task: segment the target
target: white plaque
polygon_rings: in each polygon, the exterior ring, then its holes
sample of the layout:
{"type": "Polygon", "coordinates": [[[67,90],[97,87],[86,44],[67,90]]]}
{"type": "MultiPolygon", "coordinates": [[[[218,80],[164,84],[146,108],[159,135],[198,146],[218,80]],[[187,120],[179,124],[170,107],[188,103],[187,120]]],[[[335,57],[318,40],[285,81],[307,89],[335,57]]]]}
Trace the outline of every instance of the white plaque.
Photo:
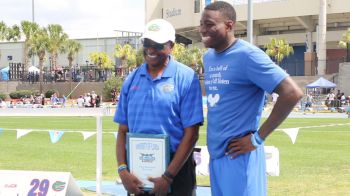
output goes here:
{"type": "Polygon", "coordinates": [[[127,133],[127,149],[128,167],[129,171],[137,177],[144,185],[143,189],[147,191],[147,190],[151,190],[155,185],[147,179],[150,177],[160,177],[166,170],[170,160],[170,156],[169,141],[168,136],[162,134],[158,135],[150,134],[139,134],[127,133]]]}

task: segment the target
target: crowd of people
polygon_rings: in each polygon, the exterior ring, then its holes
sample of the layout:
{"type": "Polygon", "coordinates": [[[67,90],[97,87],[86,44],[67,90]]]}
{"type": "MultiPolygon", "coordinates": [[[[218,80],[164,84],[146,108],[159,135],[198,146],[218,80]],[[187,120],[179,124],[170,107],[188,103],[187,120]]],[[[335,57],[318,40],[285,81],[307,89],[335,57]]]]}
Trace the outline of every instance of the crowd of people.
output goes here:
{"type": "Polygon", "coordinates": [[[78,108],[82,108],[87,107],[85,108],[92,107],[100,107],[101,105],[101,97],[98,95],[93,91],[90,93],[85,93],[84,95],[80,95],[78,99],[76,100],[78,108]]]}
{"type": "Polygon", "coordinates": [[[325,105],[326,105],[331,108],[332,107],[337,108],[350,105],[350,96],[346,97],[344,93],[339,90],[338,89],[337,94],[333,94],[335,93],[332,91],[329,92],[326,97],[325,105]]]}
{"type": "Polygon", "coordinates": [[[19,99],[12,99],[9,101],[2,100],[0,97],[0,108],[44,108],[42,107],[63,108],[69,106],[69,107],[90,108],[97,107],[95,108],[101,107],[102,102],[101,97],[101,96],[96,94],[95,91],[91,91],[91,93],[85,93],[84,95],[80,95],[77,99],[71,99],[69,105],[67,103],[68,99],[65,95],[59,96],[56,92],[52,94],[50,98],[45,98],[44,94],[25,96],[24,96],[19,99]]]}
{"type": "Polygon", "coordinates": [[[326,96],[322,95],[318,95],[312,92],[307,92],[302,102],[303,105],[306,111],[307,110],[312,111],[315,106],[321,107],[323,104],[327,109],[327,110],[344,112],[345,110],[344,106],[345,107],[350,106],[350,96],[345,96],[345,93],[340,91],[341,90],[337,90],[337,94],[334,93],[334,91],[330,91],[326,96]]]}

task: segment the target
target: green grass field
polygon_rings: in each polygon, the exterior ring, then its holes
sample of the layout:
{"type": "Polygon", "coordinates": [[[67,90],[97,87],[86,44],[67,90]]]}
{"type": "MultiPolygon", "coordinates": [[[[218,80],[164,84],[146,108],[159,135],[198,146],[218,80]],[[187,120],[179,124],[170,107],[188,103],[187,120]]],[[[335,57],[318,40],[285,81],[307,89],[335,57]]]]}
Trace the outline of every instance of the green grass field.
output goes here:
{"type": "MultiPolygon", "coordinates": [[[[83,142],[83,136],[79,133],[66,132],[58,143],[52,145],[48,132],[40,132],[36,130],[94,131],[96,126],[95,118],[89,117],[0,117],[0,128],[5,129],[0,135],[0,169],[9,170],[68,171],[78,180],[95,180],[96,154],[96,135],[83,142]],[[17,140],[15,129],[33,129],[34,131],[17,140]]],[[[276,131],[266,140],[266,145],[272,145],[278,147],[280,154],[280,176],[276,177],[268,176],[268,195],[288,195],[350,195],[350,124],[334,126],[301,129],[294,146],[286,134],[280,131],[276,131]]],[[[115,153],[115,139],[113,134],[117,129],[117,125],[112,122],[112,117],[103,117],[103,180],[117,180],[115,153]]],[[[350,119],[289,119],[278,128],[287,128],[350,123],[350,119]]],[[[200,131],[200,137],[198,145],[205,145],[206,134],[204,125],[200,131]]],[[[200,176],[197,181],[202,185],[209,185],[209,178],[200,176]]]]}

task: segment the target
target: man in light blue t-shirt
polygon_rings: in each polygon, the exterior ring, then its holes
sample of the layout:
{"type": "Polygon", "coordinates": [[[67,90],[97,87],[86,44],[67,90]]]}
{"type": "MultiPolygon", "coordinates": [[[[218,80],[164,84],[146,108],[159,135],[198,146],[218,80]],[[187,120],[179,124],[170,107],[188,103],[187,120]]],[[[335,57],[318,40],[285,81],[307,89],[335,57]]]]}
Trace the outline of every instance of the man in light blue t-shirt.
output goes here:
{"type": "Polygon", "coordinates": [[[285,119],[302,96],[302,91],[282,69],[272,62],[268,56],[260,49],[240,39],[235,38],[233,32],[236,19],[235,10],[229,3],[218,1],[205,7],[200,23],[200,31],[204,45],[209,48],[204,57],[205,77],[205,85],[208,103],[208,113],[207,142],[210,155],[210,175],[212,196],[227,196],[231,195],[244,196],[261,196],[266,195],[266,186],[265,161],[263,143],[267,136],[285,119]],[[279,97],[269,118],[258,128],[264,103],[265,91],[269,93],[276,92],[279,97]]]}

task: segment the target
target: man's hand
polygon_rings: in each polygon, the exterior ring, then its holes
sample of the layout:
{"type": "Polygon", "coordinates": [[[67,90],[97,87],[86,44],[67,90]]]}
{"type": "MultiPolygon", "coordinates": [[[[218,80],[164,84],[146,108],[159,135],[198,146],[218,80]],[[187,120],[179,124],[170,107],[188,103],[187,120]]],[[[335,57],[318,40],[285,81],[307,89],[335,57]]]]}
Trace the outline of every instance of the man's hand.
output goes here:
{"type": "Polygon", "coordinates": [[[254,137],[253,134],[249,134],[245,136],[240,138],[234,139],[230,141],[227,148],[227,153],[226,151],[225,155],[230,155],[232,159],[235,158],[241,154],[247,153],[256,149],[253,145],[251,141],[251,137],[254,137]]]}
{"type": "Polygon", "coordinates": [[[124,170],[120,172],[119,175],[122,181],[124,188],[131,194],[136,194],[136,195],[144,193],[140,187],[144,186],[143,185],[143,183],[135,176],[128,171],[126,170],[124,170]]]}
{"type": "Polygon", "coordinates": [[[149,193],[154,194],[156,195],[154,196],[166,196],[168,192],[170,185],[170,181],[168,181],[162,177],[152,178],[151,176],[148,180],[154,183],[154,187],[152,191],[149,193]]]}

